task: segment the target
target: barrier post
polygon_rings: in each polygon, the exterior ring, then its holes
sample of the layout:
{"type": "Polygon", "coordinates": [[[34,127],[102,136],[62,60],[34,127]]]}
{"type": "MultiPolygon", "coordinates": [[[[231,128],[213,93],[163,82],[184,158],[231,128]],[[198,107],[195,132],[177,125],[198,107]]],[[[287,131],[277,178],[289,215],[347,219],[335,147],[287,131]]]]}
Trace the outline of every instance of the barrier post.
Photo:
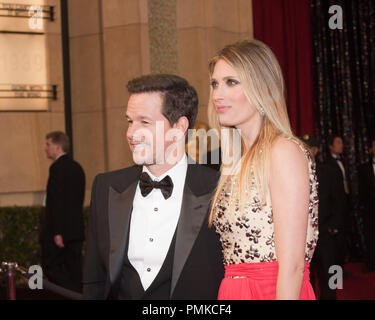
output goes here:
{"type": "Polygon", "coordinates": [[[13,262],[4,262],[3,261],[2,266],[3,269],[6,274],[6,296],[8,300],[16,300],[16,296],[15,277],[15,271],[17,267],[17,263],[13,262]]]}

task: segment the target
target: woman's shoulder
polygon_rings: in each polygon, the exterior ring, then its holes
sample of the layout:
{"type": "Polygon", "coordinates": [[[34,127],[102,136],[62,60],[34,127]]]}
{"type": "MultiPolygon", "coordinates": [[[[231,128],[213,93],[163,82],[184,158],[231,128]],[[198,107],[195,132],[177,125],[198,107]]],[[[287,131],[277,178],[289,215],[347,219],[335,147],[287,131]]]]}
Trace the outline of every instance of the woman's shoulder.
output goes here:
{"type": "Polygon", "coordinates": [[[270,177],[269,175],[271,191],[275,196],[275,189],[278,194],[290,193],[291,191],[297,197],[303,197],[308,194],[310,187],[309,188],[310,163],[306,155],[300,145],[293,138],[277,137],[272,145],[270,161],[270,177]]]}
{"type": "Polygon", "coordinates": [[[308,152],[304,145],[297,138],[293,137],[288,137],[280,135],[281,136],[276,137],[272,145],[271,150],[271,164],[276,162],[282,165],[287,165],[301,163],[307,163],[308,159],[308,152]]]}

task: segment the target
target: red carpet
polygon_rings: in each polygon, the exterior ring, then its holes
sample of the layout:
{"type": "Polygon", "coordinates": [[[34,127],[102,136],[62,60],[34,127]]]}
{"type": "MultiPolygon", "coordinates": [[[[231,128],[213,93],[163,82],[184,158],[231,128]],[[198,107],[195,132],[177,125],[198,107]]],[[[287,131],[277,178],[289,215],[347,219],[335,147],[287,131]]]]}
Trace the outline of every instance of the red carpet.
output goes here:
{"type": "MultiPolygon", "coordinates": [[[[344,271],[351,274],[343,280],[343,290],[337,290],[337,300],[375,300],[375,272],[368,273],[364,273],[364,263],[349,263],[344,266],[344,271]]],[[[20,288],[17,288],[17,300],[60,300],[64,298],[46,290],[32,290],[20,288]]],[[[6,299],[5,294],[5,288],[0,288],[0,300],[6,299]]],[[[316,292],[318,297],[319,292],[316,292]]]]}
{"type": "Polygon", "coordinates": [[[365,266],[364,263],[349,263],[344,266],[344,271],[350,273],[348,277],[344,279],[343,284],[343,289],[337,291],[337,300],[375,300],[375,272],[365,273],[363,271],[365,266]]]}

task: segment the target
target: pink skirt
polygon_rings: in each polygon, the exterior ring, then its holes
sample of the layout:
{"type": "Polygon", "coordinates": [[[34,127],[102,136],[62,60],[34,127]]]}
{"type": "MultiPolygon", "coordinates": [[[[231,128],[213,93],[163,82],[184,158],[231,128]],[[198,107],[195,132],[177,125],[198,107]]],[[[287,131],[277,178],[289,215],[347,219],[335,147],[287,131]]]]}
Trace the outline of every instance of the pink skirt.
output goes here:
{"type": "MultiPolygon", "coordinates": [[[[225,276],[221,283],[218,296],[218,300],[276,300],[276,292],[278,269],[278,264],[277,260],[272,262],[248,263],[236,264],[225,266],[225,276]]],[[[301,300],[316,300],[315,295],[309,279],[310,275],[309,267],[310,263],[305,263],[305,268],[300,297],[301,300]]]]}

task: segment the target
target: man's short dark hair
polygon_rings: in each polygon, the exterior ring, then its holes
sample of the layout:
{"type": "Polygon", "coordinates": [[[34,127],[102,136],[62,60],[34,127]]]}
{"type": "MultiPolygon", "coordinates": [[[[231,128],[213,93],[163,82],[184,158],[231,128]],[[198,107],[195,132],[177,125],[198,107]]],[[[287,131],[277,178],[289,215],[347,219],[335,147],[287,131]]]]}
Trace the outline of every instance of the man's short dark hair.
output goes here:
{"type": "Polygon", "coordinates": [[[328,146],[332,146],[336,138],[341,138],[342,140],[342,136],[338,134],[333,134],[329,136],[327,140],[328,144],[328,146]]]}
{"type": "Polygon", "coordinates": [[[64,133],[60,131],[55,131],[51,132],[46,135],[46,140],[51,139],[52,142],[61,146],[63,152],[69,152],[70,145],[70,141],[68,136],[64,133]]]}
{"type": "Polygon", "coordinates": [[[198,111],[198,97],[195,89],[189,85],[188,81],[176,75],[166,74],[149,74],[133,79],[128,82],[127,87],[129,94],[145,93],[152,92],[161,92],[163,99],[162,114],[165,116],[171,126],[172,126],[177,122],[180,117],[185,116],[189,122],[189,129],[195,128],[194,126],[198,111]]]}

